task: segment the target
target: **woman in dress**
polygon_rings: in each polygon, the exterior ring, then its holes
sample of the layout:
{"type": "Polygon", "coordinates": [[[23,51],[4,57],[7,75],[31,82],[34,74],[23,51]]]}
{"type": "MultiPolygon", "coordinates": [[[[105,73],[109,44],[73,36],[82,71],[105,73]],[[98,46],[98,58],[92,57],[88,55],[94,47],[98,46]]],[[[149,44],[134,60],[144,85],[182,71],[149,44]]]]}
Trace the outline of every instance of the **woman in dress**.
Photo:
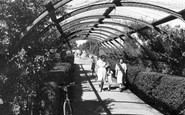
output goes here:
{"type": "Polygon", "coordinates": [[[126,82],[126,78],[127,66],[123,61],[123,59],[120,59],[118,64],[116,64],[115,69],[115,75],[117,78],[117,82],[119,86],[120,90],[120,93],[123,89],[123,85],[124,86],[126,82]]]}
{"type": "Polygon", "coordinates": [[[97,68],[98,66],[97,74],[99,83],[100,81],[99,87],[100,85],[100,91],[99,89],[100,93],[103,89],[103,87],[107,73],[106,72],[106,68],[107,64],[105,58],[106,60],[106,56],[105,55],[101,55],[103,56],[100,56],[100,58],[97,62],[97,68]]]}

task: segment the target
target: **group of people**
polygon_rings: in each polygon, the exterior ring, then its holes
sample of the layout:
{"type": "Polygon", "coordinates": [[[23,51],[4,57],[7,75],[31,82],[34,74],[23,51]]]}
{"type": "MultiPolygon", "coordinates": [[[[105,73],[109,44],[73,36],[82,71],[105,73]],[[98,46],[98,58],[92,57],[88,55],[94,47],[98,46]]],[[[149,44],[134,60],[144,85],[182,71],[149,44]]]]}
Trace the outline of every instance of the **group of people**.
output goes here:
{"type": "Polygon", "coordinates": [[[99,86],[100,87],[99,92],[102,92],[103,90],[104,83],[107,82],[108,84],[108,92],[110,89],[111,85],[113,81],[113,74],[116,78],[117,79],[117,83],[119,86],[120,91],[124,90],[123,89],[123,85],[124,87],[126,83],[126,81],[127,65],[125,64],[123,59],[121,59],[120,58],[119,63],[117,63],[115,67],[115,71],[114,73],[110,66],[109,62],[106,60],[106,56],[104,55],[102,55],[97,61],[96,63],[94,56],[93,58],[93,56],[91,57],[92,63],[91,70],[92,68],[92,74],[96,73],[97,77],[97,79],[99,82],[100,83],[99,86]],[[97,67],[97,71],[95,73],[95,67],[97,67]]]}

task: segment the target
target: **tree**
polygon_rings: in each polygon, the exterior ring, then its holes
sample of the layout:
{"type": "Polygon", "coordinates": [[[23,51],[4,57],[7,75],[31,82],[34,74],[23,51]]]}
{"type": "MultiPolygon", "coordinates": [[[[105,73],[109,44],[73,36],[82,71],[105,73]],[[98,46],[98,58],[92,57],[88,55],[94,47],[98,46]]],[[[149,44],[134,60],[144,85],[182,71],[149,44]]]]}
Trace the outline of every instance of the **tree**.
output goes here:
{"type": "MultiPolygon", "coordinates": [[[[22,115],[27,115],[31,114],[31,110],[35,114],[41,114],[45,115],[49,108],[52,108],[51,105],[46,105],[46,103],[50,103],[52,101],[47,92],[49,90],[47,86],[44,82],[44,80],[47,76],[47,71],[52,68],[54,64],[58,59],[55,55],[56,52],[52,52],[51,49],[55,49],[58,47],[56,46],[58,33],[52,32],[57,28],[53,28],[46,32],[41,35],[40,33],[45,29],[45,27],[51,23],[48,18],[45,19],[36,26],[26,38],[25,40],[21,41],[19,36],[22,31],[42,12],[45,8],[43,4],[45,4],[45,0],[8,0],[1,4],[0,15],[2,17],[0,21],[1,25],[0,26],[0,48],[1,46],[0,55],[0,65],[1,63],[0,72],[0,96],[3,100],[3,104],[0,108],[0,114],[4,115],[8,115],[15,114],[16,111],[22,115]],[[15,52],[14,51],[15,45],[20,45],[20,49],[15,52]],[[10,55],[13,51],[14,55],[10,55]]],[[[60,12],[57,12],[57,15],[64,15],[64,8],[61,8],[60,12]]],[[[55,114],[51,110],[49,114],[55,114]]],[[[57,0],[53,0],[54,2],[57,0]]]]}

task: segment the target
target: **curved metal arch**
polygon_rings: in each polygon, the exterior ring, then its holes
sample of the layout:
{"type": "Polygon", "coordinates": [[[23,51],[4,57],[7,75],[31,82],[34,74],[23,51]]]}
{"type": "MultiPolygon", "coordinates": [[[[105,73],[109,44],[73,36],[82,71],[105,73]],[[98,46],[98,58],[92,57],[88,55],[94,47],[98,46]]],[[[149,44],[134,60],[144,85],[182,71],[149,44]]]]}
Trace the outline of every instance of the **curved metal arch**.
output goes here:
{"type": "Polygon", "coordinates": [[[123,49],[120,48],[112,42],[113,41],[115,41],[117,43],[115,39],[112,39],[112,41],[109,42],[114,45],[119,51],[121,51],[125,58],[128,59],[128,56],[124,50],[124,49],[125,48],[120,45],[122,43],[118,43],[120,47],[121,46],[123,49]]]}
{"type": "Polygon", "coordinates": [[[87,31],[85,30],[93,32],[97,32],[101,33],[101,32],[115,36],[120,36],[112,32],[106,30],[96,29],[91,30],[89,29],[81,29],[83,30],[79,30],[72,32],[73,33],[69,35],[72,35],[81,31],[87,31]]]}
{"type": "Polygon", "coordinates": [[[101,43],[101,44],[111,51],[113,51],[113,53],[116,53],[117,57],[115,56],[113,57],[117,58],[118,57],[119,59],[120,56],[118,52],[113,48],[111,47],[106,43],[101,43]]]}
{"type": "Polygon", "coordinates": [[[176,12],[170,9],[156,5],[151,4],[147,3],[135,2],[120,2],[122,6],[137,7],[143,8],[147,8],[151,9],[165,12],[173,16],[178,18],[183,21],[184,21],[183,16],[176,12]]]}
{"type": "MultiPolygon", "coordinates": [[[[181,15],[180,15],[176,12],[166,8],[159,6],[145,3],[135,2],[119,2],[122,3],[118,5],[121,6],[133,6],[138,7],[147,8],[151,9],[165,12],[172,15],[173,16],[178,18],[182,20],[183,19],[181,15]]],[[[102,4],[91,5],[83,7],[79,9],[73,11],[67,14],[60,18],[59,19],[58,21],[60,22],[67,18],[81,13],[84,12],[97,9],[109,7],[115,7],[117,6],[113,3],[100,3],[102,4]]]]}
{"type": "MultiPolygon", "coordinates": [[[[112,39],[117,43],[124,49],[125,48],[123,44],[122,44],[116,39],[112,39]]],[[[121,40],[123,41],[122,38],[121,40]]]]}
{"type": "MultiPolygon", "coordinates": [[[[91,33],[90,32],[89,37],[93,36],[91,37],[95,36],[98,37],[102,40],[108,39],[105,37],[100,35],[100,34],[91,33]]],[[[79,36],[85,36],[85,37],[82,38],[87,39],[88,39],[86,36],[86,35],[88,33],[83,33],[80,35],[79,36]]],[[[72,36],[69,38],[78,37],[78,36],[77,36],[72,36]]]]}
{"type": "MultiPolygon", "coordinates": [[[[98,36],[95,35],[90,37],[86,40],[91,41],[98,41],[99,43],[100,39],[99,41],[99,36],[98,36]]],[[[71,41],[82,37],[73,37],[75,38],[70,40],[71,41]]],[[[84,39],[83,37],[82,39],[84,39]]]]}
{"type": "Polygon", "coordinates": [[[109,52],[105,51],[108,49],[105,50],[105,48],[101,46],[98,48],[102,48],[100,49],[103,50],[107,55],[107,57],[112,58],[109,56],[109,52]]]}
{"type": "MultiPolygon", "coordinates": [[[[85,31],[80,31],[76,33],[75,33],[72,35],[67,37],[71,38],[69,37],[74,36],[85,33],[88,34],[90,32],[87,30],[83,30],[85,31]]],[[[105,36],[106,37],[108,37],[105,39],[109,38],[109,36],[103,33],[98,32],[94,31],[91,32],[91,33],[105,36]]]]}
{"type": "Polygon", "coordinates": [[[105,41],[107,42],[103,42],[105,43],[110,47],[114,49],[116,51],[118,51],[118,49],[113,46],[109,41],[105,41]]]}
{"type": "MultiPolygon", "coordinates": [[[[120,33],[120,34],[123,33],[122,31],[117,31],[116,29],[115,31],[113,29],[110,29],[110,30],[105,30],[109,28],[104,28],[104,27],[102,28],[100,27],[100,28],[95,28],[93,29],[92,32],[93,30],[106,31],[115,34],[115,33],[120,33]],[[112,31],[111,31],[112,30],[112,31]],[[114,33],[113,32],[114,32],[114,33]]],[[[92,27],[94,27],[94,26],[92,26],[87,28],[78,28],[78,29],[71,31],[72,34],[73,32],[80,31],[80,30],[91,30],[92,27]]]]}
{"type": "Polygon", "coordinates": [[[92,39],[97,41],[101,41],[99,38],[94,37],[86,39],[87,40],[92,40],[92,39]]]}
{"type": "Polygon", "coordinates": [[[104,40],[108,39],[109,37],[110,39],[110,36],[103,33],[97,32],[95,31],[90,33],[88,32],[87,31],[86,35],[89,34],[89,35],[94,34],[101,35],[99,36],[104,36],[105,39],[104,40]]]}
{"type": "MultiPolygon", "coordinates": [[[[108,29],[119,32],[120,33],[125,34],[125,33],[115,28],[107,26],[99,25],[95,28],[100,29],[108,29]]],[[[81,30],[80,26],[81,28],[83,24],[84,25],[83,23],[77,26],[78,27],[70,28],[71,30],[75,28],[78,28],[74,30],[78,31],[76,30],[81,30]]],[[[86,26],[89,27],[95,27],[93,26],[86,26]]],[[[46,28],[48,31],[47,27],[46,28]]],[[[44,31],[45,33],[45,28],[44,31]]],[[[71,33],[73,32],[72,30],[71,33]]],[[[112,24],[111,22],[110,24],[112,24]]],[[[108,22],[107,21],[107,23],[108,23],[108,22]]],[[[113,24],[114,24],[114,23],[113,22],[113,24]]],[[[48,25],[48,27],[49,27],[49,26],[48,25]]],[[[121,27],[121,26],[120,25],[120,27],[121,27]]],[[[56,30],[55,29],[55,31],[56,31],[56,30]]],[[[43,33],[43,32],[42,31],[42,33],[43,33]]]]}
{"type": "Polygon", "coordinates": [[[91,31],[97,31],[104,32],[110,34],[114,36],[119,36],[115,33],[111,32],[110,31],[99,28],[96,28],[91,31]]]}
{"type": "MultiPolygon", "coordinates": [[[[98,41],[102,40],[102,37],[98,35],[91,35],[86,39],[91,38],[96,38],[101,39],[98,41]]],[[[80,38],[85,39],[85,37],[75,36],[73,36],[73,38],[72,36],[70,40],[69,38],[69,41],[76,38],[80,38]]],[[[83,35],[85,35],[84,33],[83,35]]]]}
{"type": "Polygon", "coordinates": [[[115,44],[114,44],[109,41],[107,41],[106,44],[107,44],[113,48],[114,48],[114,49],[117,53],[120,59],[121,56],[124,56],[122,52],[119,48],[115,47],[115,44]]]}
{"type": "MultiPolygon", "coordinates": [[[[90,36],[94,36],[98,37],[102,40],[108,39],[104,37],[99,35],[100,34],[95,34],[91,33],[90,36]]],[[[74,38],[79,36],[75,36],[75,35],[67,38],[70,40],[74,38]]],[[[86,33],[81,33],[81,35],[80,36],[88,34],[86,33]]]]}
{"type": "MultiPolygon", "coordinates": [[[[91,16],[87,16],[76,19],[72,21],[68,22],[64,24],[62,24],[60,25],[64,27],[69,25],[70,27],[71,24],[80,23],[80,21],[84,21],[92,19],[107,18],[105,16],[99,15],[93,15],[91,16]]],[[[123,24],[122,26],[127,28],[130,29],[135,29],[130,26],[126,25],[125,25],[123,24]]],[[[109,18],[111,18],[115,19],[117,15],[109,15],[108,19],[109,18]]],[[[120,18],[122,18],[121,16],[120,18]]]]}
{"type": "Polygon", "coordinates": [[[102,32],[108,34],[110,34],[116,36],[118,35],[114,33],[106,30],[100,29],[95,29],[91,30],[87,28],[86,28],[84,29],[83,29],[71,32],[69,35],[70,36],[79,32],[84,31],[98,32],[101,33],[102,32]]]}
{"type": "MultiPolygon", "coordinates": [[[[115,28],[112,27],[108,27],[108,26],[102,26],[102,25],[100,25],[94,28],[97,28],[97,29],[109,29],[109,30],[112,30],[118,32],[118,33],[123,33],[123,34],[126,34],[123,32],[115,28]]],[[[77,27],[77,29],[74,30],[81,30],[83,27],[79,26],[79,27],[77,27]],[[81,27],[81,28],[80,27],[81,27]]],[[[88,27],[84,27],[84,28],[88,28],[89,29],[95,26],[88,26],[88,27]]],[[[73,32],[72,30],[71,32],[73,32]]],[[[73,29],[73,28],[72,28],[73,29]]]]}
{"type": "MultiPolygon", "coordinates": [[[[68,27],[64,28],[63,27],[64,32],[71,30],[73,28],[78,28],[80,26],[84,26],[84,25],[88,26],[88,24],[99,24],[99,22],[95,21],[91,21],[87,22],[79,23],[67,28],[68,27]]],[[[115,22],[105,21],[100,24],[107,24],[112,26],[116,25],[117,26],[124,27],[124,24],[119,23],[115,22]]],[[[134,30],[134,29],[133,28],[133,30],[134,30]]]]}
{"type": "Polygon", "coordinates": [[[92,34],[86,39],[88,40],[93,38],[100,39],[99,41],[101,41],[103,39],[102,36],[96,35],[97,34],[93,35],[92,34]]]}
{"type": "MultiPolygon", "coordinates": [[[[33,27],[35,27],[40,21],[46,17],[49,13],[47,10],[44,10],[41,14],[40,12],[40,16],[39,14],[37,18],[35,18],[35,19],[30,25],[26,27],[26,29],[22,32],[20,34],[20,39],[22,39],[27,33],[33,29],[33,27]]],[[[56,9],[57,9],[62,6],[70,2],[71,1],[73,0],[61,0],[63,1],[59,1],[55,3],[53,7],[56,9]]]]}
{"type": "MultiPolygon", "coordinates": [[[[149,27],[153,29],[154,29],[153,25],[152,25],[149,23],[139,19],[126,16],[116,15],[109,15],[109,17],[107,18],[112,19],[122,19],[131,21],[140,23],[144,24],[144,25],[149,27]]],[[[127,26],[123,25],[123,27],[126,26],[124,27],[129,27],[127,26]]],[[[81,23],[79,22],[78,22],[76,23],[81,23]]],[[[71,27],[69,26],[68,26],[66,27],[71,27]]],[[[71,26],[73,26],[72,24],[71,26]]],[[[63,27],[65,27],[64,25],[63,27]]],[[[99,25],[99,22],[98,23],[99,25]]],[[[100,22],[100,24],[101,24],[101,23],[100,22]]]]}
{"type": "MultiPolygon", "coordinates": [[[[119,44],[122,48],[125,49],[124,45],[120,43],[117,39],[113,39],[115,42],[119,44]]],[[[125,56],[126,59],[129,59],[129,57],[125,51],[125,50],[123,50],[123,52],[125,56]]],[[[121,40],[123,41],[122,38],[121,40]]]]}
{"type": "MultiPolygon", "coordinates": [[[[95,33],[91,33],[93,34],[90,34],[90,36],[95,35],[100,37],[98,38],[102,41],[108,38],[105,38],[95,33]]],[[[76,37],[82,36],[82,35],[85,36],[86,36],[87,33],[83,33],[85,32],[81,33],[82,34],[78,36],[76,35],[72,36],[68,38],[70,40],[76,37]]],[[[83,38],[84,38],[85,37],[83,37],[83,38]]],[[[87,38],[86,37],[86,39],[87,39],[87,38]]]]}
{"type": "Polygon", "coordinates": [[[115,58],[116,58],[115,55],[112,55],[110,57],[110,54],[113,54],[112,53],[109,49],[104,46],[100,44],[98,44],[99,47],[103,49],[106,54],[109,54],[109,55],[110,59],[111,57],[112,56],[115,58]]]}
{"type": "MultiPolygon", "coordinates": [[[[32,30],[32,28],[36,26],[39,22],[49,14],[47,10],[43,11],[29,26],[26,26],[28,27],[24,30],[26,31],[21,32],[20,37],[21,40],[28,32],[32,30]]],[[[115,5],[111,4],[103,5],[105,4],[98,4],[98,6],[92,5],[86,7],[82,7],[81,9],[86,11],[88,9],[96,9],[94,8],[88,8],[90,7],[94,7],[99,8],[100,6],[109,7],[115,7],[115,5]]],[[[62,6],[71,1],[73,0],[63,0],[61,1],[60,1],[54,4],[54,8],[56,9],[62,6]]],[[[162,11],[168,11],[169,13],[170,9],[167,9],[159,6],[148,4],[148,6],[151,5],[149,6],[154,6],[156,10],[157,9],[160,8],[158,7],[162,8],[162,11]]],[[[75,11],[70,13],[64,16],[66,17],[70,17],[70,14],[74,13],[73,14],[74,16],[75,12],[78,13],[76,12],[80,10],[75,10],[75,11]]],[[[178,15],[180,14],[176,12],[173,13],[173,14],[175,13],[176,16],[174,17],[180,18],[180,19],[182,18],[177,16],[178,15]]],[[[64,20],[64,17],[61,17],[59,21],[59,22],[64,20]]],[[[125,2],[124,2],[125,4],[127,3],[125,2]]],[[[122,2],[121,6],[123,4],[122,2]]],[[[146,8],[146,5],[145,6],[146,8]]]]}
{"type": "Polygon", "coordinates": [[[107,50],[108,53],[109,51],[109,54],[112,54],[113,50],[112,52],[112,48],[111,50],[108,48],[106,48],[108,47],[103,44],[99,44],[97,45],[107,50]]]}
{"type": "MultiPolygon", "coordinates": [[[[91,16],[86,16],[75,19],[71,21],[67,22],[63,24],[60,24],[60,25],[65,27],[66,26],[72,23],[73,23],[77,22],[75,23],[82,21],[93,19],[104,18],[106,17],[102,15],[89,15],[91,16]]],[[[61,18],[57,19],[60,20],[60,19],[61,18]]],[[[60,21],[60,23],[61,23],[61,22],[60,21]]]]}
{"type": "Polygon", "coordinates": [[[115,47],[119,52],[122,52],[120,48],[115,45],[112,41],[106,41],[115,47]]]}
{"type": "Polygon", "coordinates": [[[117,51],[118,51],[119,56],[123,54],[122,53],[117,47],[115,47],[114,43],[113,45],[110,41],[107,41],[106,43],[116,50],[117,51]],[[120,53],[121,53],[121,54],[120,55],[120,53]]]}
{"type": "MultiPolygon", "coordinates": [[[[110,51],[107,51],[107,49],[101,45],[100,44],[97,44],[97,47],[101,48],[106,54],[111,54],[110,53],[110,51]]],[[[108,56],[109,56],[110,55],[108,55],[108,56]]]]}

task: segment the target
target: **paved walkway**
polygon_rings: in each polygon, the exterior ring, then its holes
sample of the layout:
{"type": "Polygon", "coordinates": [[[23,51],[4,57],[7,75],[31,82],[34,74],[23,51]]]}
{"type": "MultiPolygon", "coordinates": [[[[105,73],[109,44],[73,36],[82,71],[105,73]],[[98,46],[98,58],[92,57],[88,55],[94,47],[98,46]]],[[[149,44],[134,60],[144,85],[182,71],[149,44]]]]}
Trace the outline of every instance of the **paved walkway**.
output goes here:
{"type": "Polygon", "coordinates": [[[74,95],[74,99],[75,101],[73,103],[74,115],[162,115],[161,113],[156,110],[145,103],[135,95],[129,90],[126,90],[122,92],[119,92],[119,90],[117,87],[116,83],[114,83],[112,89],[109,91],[107,91],[107,84],[104,85],[104,91],[99,93],[100,92],[97,92],[99,88],[98,86],[98,82],[96,82],[94,77],[92,77],[90,69],[90,60],[86,59],[75,58],[76,68],[74,76],[75,81],[77,82],[78,86],[75,90],[74,95]]]}

